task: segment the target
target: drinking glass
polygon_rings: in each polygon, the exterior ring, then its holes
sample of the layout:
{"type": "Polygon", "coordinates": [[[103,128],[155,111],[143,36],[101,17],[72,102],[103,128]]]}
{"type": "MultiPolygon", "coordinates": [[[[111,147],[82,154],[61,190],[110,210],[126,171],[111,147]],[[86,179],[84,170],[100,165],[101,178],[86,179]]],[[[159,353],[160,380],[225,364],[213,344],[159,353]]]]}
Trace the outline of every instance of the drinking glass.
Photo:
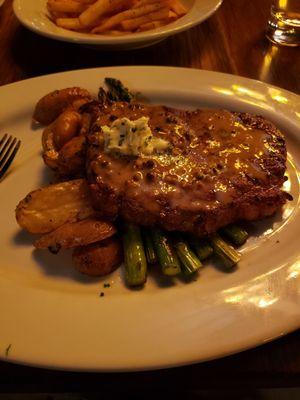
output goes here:
{"type": "Polygon", "coordinates": [[[275,43],[288,46],[300,46],[300,0],[273,0],[271,7],[271,12],[267,26],[266,34],[269,40],[275,43]]]}

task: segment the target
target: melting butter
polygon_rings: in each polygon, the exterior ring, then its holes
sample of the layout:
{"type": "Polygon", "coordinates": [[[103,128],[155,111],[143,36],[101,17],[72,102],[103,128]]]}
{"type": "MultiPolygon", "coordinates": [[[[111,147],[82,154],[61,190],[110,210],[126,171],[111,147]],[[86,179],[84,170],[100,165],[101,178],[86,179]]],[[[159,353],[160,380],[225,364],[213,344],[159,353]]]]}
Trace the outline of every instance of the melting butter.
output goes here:
{"type": "Polygon", "coordinates": [[[120,155],[138,156],[143,155],[151,155],[155,153],[161,153],[169,147],[169,142],[163,139],[154,137],[148,123],[150,118],[146,117],[142,117],[136,120],[130,120],[125,117],[124,118],[120,118],[114,121],[110,127],[105,125],[101,127],[104,134],[104,149],[106,153],[114,153],[120,155]]]}

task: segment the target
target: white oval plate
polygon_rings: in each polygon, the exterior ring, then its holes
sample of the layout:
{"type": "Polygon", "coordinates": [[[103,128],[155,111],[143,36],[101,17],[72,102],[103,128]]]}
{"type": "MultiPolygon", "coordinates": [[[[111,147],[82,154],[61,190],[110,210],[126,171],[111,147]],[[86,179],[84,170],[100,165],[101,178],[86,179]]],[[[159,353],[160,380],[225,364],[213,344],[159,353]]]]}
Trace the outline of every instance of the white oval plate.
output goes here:
{"type": "Polygon", "coordinates": [[[15,362],[53,368],[98,371],[122,371],[150,369],[175,366],[216,358],[262,344],[300,327],[300,225],[299,221],[300,103],[296,95],[260,82],[234,76],[198,70],[154,67],[117,67],[112,68],[84,70],[45,76],[5,86],[0,88],[0,133],[8,132],[22,139],[21,150],[9,173],[0,185],[1,210],[0,261],[0,353],[2,358],[15,362]],[[197,280],[187,284],[177,279],[171,285],[151,275],[143,291],[125,289],[119,270],[112,276],[102,279],[91,279],[83,277],[72,268],[69,253],[54,256],[45,251],[35,252],[32,245],[33,238],[19,229],[14,216],[15,205],[31,190],[49,182],[51,176],[41,160],[41,129],[35,130],[31,127],[32,111],[37,100],[46,93],[55,89],[79,85],[96,93],[105,76],[120,78],[130,89],[140,92],[153,102],[187,108],[200,107],[219,107],[262,114],[276,123],[285,132],[289,152],[287,189],[295,198],[287,204],[283,213],[258,224],[252,228],[253,234],[242,250],[243,258],[236,272],[227,275],[207,263],[197,280]],[[111,288],[103,288],[105,282],[111,282],[111,288]],[[4,353],[9,346],[8,357],[4,353]],[[98,295],[104,291],[104,298],[98,295]]]}
{"type": "Polygon", "coordinates": [[[14,0],[13,7],[16,16],[22,24],[31,30],[37,33],[54,39],[76,43],[95,46],[104,49],[128,49],[145,47],[160,41],[167,37],[186,30],[202,22],[215,12],[221,4],[223,0],[182,0],[189,11],[185,16],[172,23],[160,28],[149,31],[121,36],[115,36],[88,34],[69,31],[56,26],[47,16],[46,0],[14,0]]]}

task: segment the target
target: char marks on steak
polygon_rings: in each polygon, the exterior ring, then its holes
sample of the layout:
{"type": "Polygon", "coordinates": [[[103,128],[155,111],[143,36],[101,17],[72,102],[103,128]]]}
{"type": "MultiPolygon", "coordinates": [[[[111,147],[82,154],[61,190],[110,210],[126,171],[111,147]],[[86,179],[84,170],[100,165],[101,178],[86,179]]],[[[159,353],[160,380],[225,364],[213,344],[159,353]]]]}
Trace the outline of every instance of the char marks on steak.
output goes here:
{"type": "Polygon", "coordinates": [[[115,103],[104,105],[92,104],[94,123],[88,138],[87,173],[95,208],[106,218],[114,219],[118,216],[141,225],[158,225],[165,229],[190,232],[200,235],[206,235],[216,231],[221,227],[239,220],[255,220],[271,215],[285,203],[287,196],[281,189],[283,183],[286,166],[286,149],[284,137],[272,123],[259,116],[222,110],[203,110],[187,111],[161,106],[152,106],[139,104],[115,103]],[[147,115],[153,135],[170,141],[171,149],[163,154],[135,157],[118,157],[104,152],[103,138],[100,126],[110,125],[114,119],[125,117],[134,120],[147,115]]]}

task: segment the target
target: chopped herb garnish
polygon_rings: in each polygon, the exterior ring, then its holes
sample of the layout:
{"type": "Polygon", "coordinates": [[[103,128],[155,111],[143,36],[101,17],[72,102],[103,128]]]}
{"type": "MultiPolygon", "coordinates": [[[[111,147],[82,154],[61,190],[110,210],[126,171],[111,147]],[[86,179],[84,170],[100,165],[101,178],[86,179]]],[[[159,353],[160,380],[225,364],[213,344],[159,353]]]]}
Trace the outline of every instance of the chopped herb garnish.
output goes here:
{"type": "Polygon", "coordinates": [[[12,346],[12,344],[8,344],[10,345],[6,348],[5,352],[5,356],[8,357],[10,350],[12,346]]]}
{"type": "Polygon", "coordinates": [[[104,285],[104,288],[110,288],[111,284],[110,286],[110,283],[104,283],[103,287],[104,285]]]}

